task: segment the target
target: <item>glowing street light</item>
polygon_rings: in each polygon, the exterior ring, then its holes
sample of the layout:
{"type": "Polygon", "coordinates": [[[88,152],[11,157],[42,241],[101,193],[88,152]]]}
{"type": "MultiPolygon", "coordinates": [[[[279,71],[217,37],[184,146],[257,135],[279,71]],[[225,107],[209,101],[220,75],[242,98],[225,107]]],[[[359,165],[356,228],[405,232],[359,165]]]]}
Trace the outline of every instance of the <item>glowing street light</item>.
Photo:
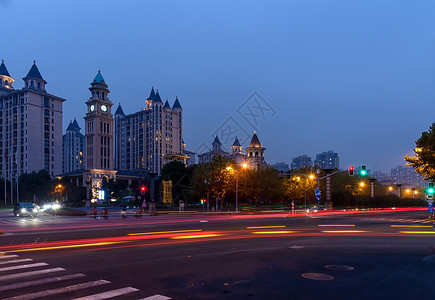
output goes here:
{"type": "MultiPolygon", "coordinates": [[[[229,166],[225,168],[227,169],[225,170],[229,171],[233,171],[235,172],[236,184],[236,206],[235,208],[237,214],[239,212],[238,207],[238,171],[230,166],[229,166]]],[[[242,169],[246,169],[248,167],[247,163],[244,163],[241,165],[242,169]]]]}

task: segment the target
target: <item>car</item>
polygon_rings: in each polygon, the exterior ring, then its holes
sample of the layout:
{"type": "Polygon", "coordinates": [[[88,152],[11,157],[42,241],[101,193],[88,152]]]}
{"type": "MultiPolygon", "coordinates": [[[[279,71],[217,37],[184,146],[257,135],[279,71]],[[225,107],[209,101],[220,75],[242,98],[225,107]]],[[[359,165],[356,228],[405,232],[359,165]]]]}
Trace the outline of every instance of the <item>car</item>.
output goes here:
{"type": "Polygon", "coordinates": [[[40,209],[38,205],[34,203],[26,202],[21,202],[14,205],[13,214],[16,216],[30,216],[34,217],[38,215],[40,211],[40,209]]]}

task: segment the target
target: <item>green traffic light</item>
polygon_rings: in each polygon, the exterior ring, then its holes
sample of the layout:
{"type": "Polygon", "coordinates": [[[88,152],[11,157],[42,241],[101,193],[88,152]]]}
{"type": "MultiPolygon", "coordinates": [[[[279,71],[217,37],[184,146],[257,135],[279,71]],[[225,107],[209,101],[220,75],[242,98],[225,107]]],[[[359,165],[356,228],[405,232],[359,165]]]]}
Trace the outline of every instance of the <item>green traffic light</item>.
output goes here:
{"type": "Polygon", "coordinates": [[[427,191],[428,194],[434,194],[435,193],[435,189],[433,188],[428,188],[427,191]]]}
{"type": "Polygon", "coordinates": [[[360,173],[361,176],[366,176],[367,175],[367,171],[365,170],[361,170],[360,173]]]}

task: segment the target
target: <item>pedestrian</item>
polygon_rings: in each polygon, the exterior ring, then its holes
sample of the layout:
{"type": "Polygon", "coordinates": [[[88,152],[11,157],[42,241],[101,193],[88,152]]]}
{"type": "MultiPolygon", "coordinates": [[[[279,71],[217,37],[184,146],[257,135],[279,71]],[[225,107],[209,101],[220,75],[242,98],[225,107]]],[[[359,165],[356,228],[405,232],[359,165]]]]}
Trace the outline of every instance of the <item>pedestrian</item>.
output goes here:
{"type": "Polygon", "coordinates": [[[179,211],[180,213],[184,211],[184,207],[185,205],[183,201],[181,200],[180,199],[179,206],[179,211]]]}
{"type": "Polygon", "coordinates": [[[147,203],[145,198],[142,203],[142,208],[144,212],[147,207],[147,203]]]}
{"type": "Polygon", "coordinates": [[[107,220],[108,220],[108,210],[107,206],[106,206],[103,211],[104,211],[104,215],[103,218],[107,220]]]}
{"type": "Polygon", "coordinates": [[[156,213],[156,203],[154,197],[149,204],[149,211],[150,215],[155,215],[156,213]]]}
{"type": "Polygon", "coordinates": [[[121,215],[122,219],[126,219],[127,217],[127,209],[125,205],[121,211],[121,215]]]}
{"type": "Polygon", "coordinates": [[[142,216],[143,211],[142,207],[138,207],[135,213],[134,217],[139,218],[143,217],[142,216]]]}
{"type": "Polygon", "coordinates": [[[95,206],[91,209],[90,213],[91,217],[92,218],[96,219],[97,217],[97,208],[95,206]]]}

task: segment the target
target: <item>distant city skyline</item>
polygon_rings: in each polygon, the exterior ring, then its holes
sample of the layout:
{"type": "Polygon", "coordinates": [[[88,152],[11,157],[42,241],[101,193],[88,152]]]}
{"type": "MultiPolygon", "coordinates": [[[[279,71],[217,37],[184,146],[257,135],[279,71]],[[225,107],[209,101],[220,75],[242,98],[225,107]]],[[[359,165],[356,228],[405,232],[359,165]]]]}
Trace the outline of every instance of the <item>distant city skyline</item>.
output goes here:
{"type": "Polygon", "coordinates": [[[377,1],[236,1],[130,1],[122,4],[114,1],[38,1],[15,1],[1,0],[0,16],[7,28],[0,43],[0,59],[4,59],[16,89],[23,87],[20,79],[35,59],[46,84],[47,92],[66,99],[63,105],[63,133],[74,118],[83,129],[89,85],[99,69],[110,87],[110,99],[116,107],[120,102],[126,114],[144,109],[150,86],[157,86],[171,104],[177,96],[183,104],[183,138],[188,150],[201,153],[204,145],[208,148],[217,132],[224,146],[230,146],[236,135],[245,150],[255,129],[266,148],[265,159],[270,165],[281,161],[291,165],[292,158],[305,154],[313,158],[320,152],[331,150],[339,154],[341,169],[351,164],[385,172],[399,165],[405,165],[404,154],[411,154],[417,140],[423,131],[427,131],[434,120],[430,104],[435,100],[435,69],[433,33],[435,5],[434,1],[405,2],[377,1]]]}

